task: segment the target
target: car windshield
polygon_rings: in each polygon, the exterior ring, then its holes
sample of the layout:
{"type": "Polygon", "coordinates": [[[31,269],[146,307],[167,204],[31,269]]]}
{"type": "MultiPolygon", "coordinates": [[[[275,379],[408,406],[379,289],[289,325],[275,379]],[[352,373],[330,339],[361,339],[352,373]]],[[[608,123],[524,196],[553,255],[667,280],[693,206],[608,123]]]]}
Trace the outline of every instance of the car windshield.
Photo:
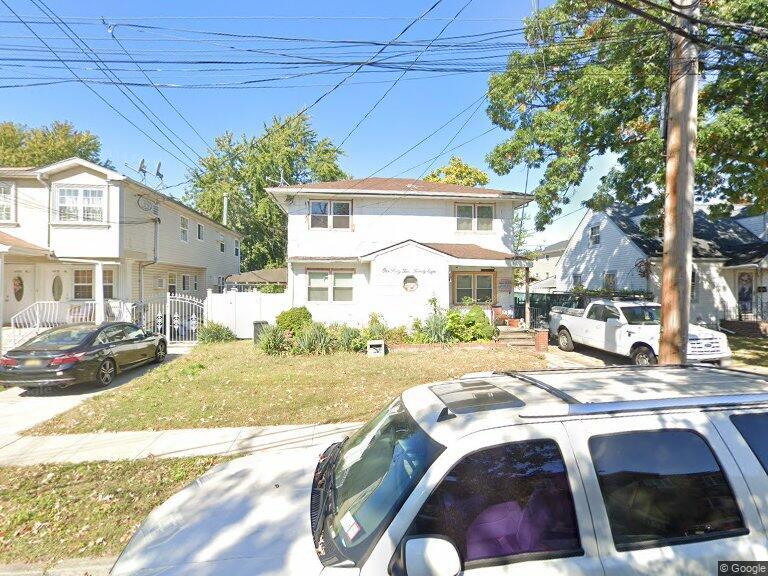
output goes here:
{"type": "Polygon", "coordinates": [[[45,332],[36,336],[23,345],[26,348],[32,347],[37,348],[61,348],[77,346],[83,342],[94,330],[94,326],[68,326],[45,332]]]}
{"type": "Polygon", "coordinates": [[[636,306],[622,307],[622,311],[629,324],[637,325],[646,324],[660,324],[660,316],[661,306],[636,305],[636,306]]]}
{"type": "Polygon", "coordinates": [[[346,558],[358,564],[367,554],[424,474],[444,448],[433,440],[416,424],[399,398],[367,424],[360,429],[345,442],[334,471],[335,487],[335,507],[330,522],[331,530],[338,548],[346,558]]]}

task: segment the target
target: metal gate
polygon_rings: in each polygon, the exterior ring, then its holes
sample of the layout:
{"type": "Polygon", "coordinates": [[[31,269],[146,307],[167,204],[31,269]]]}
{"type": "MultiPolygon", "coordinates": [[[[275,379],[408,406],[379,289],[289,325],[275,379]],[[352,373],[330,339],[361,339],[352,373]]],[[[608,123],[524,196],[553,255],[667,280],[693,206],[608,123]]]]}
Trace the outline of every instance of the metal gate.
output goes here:
{"type": "Polygon", "coordinates": [[[153,332],[164,334],[169,342],[192,342],[197,340],[198,331],[203,322],[204,314],[204,301],[193,296],[173,294],[168,294],[136,303],[132,307],[131,315],[133,323],[153,332]]]}

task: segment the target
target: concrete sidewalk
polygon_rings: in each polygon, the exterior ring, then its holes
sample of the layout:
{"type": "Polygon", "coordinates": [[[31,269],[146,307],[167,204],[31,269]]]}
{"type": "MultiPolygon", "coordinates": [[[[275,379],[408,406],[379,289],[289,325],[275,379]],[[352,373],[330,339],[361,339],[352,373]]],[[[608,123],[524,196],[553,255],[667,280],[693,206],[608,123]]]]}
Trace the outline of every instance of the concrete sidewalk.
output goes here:
{"type": "Polygon", "coordinates": [[[42,563],[0,565],[0,576],[107,576],[117,557],[108,557],[106,558],[91,558],[61,560],[50,566],[42,563]]]}
{"type": "Polygon", "coordinates": [[[277,451],[326,445],[344,437],[359,427],[358,423],[317,425],[292,425],[257,427],[193,429],[158,431],[105,432],[101,433],[36,436],[0,435],[0,466],[57,463],[73,463],[104,460],[131,460],[154,457],[161,458],[213,455],[231,455],[246,454],[259,451],[277,451]]]}

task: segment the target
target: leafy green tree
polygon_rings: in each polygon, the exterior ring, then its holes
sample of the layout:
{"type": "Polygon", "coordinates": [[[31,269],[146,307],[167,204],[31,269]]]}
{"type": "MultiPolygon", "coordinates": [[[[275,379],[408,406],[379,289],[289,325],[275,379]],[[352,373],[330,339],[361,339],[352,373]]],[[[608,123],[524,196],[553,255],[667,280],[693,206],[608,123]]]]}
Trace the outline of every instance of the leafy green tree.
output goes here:
{"type": "Polygon", "coordinates": [[[489,179],[487,173],[478,168],[471,166],[465,162],[458,156],[452,156],[448,165],[438,168],[425,177],[425,180],[436,182],[443,182],[447,183],[474,187],[488,185],[489,179]]]}
{"type": "Polygon", "coordinates": [[[294,115],[282,120],[276,116],[270,125],[265,125],[264,132],[260,137],[241,136],[238,140],[229,132],[216,139],[214,150],[200,161],[199,167],[190,173],[191,187],[184,200],[215,220],[220,220],[223,213],[223,196],[228,193],[228,223],[244,235],[241,260],[243,268],[248,270],[280,265],[285,262],[287,237],[286,218],[266,191],[267,187],[276,185],[281,177],[290,184],[337,180],[347,177],[338,164],[342,151],[326,138],[320,138],[312,128],[306,115],[294,115]]]}
{"type": "Polygon", "coordinates": [[[49,126],[30,128],[21,124],[6,122],[0,123],[0,166],[28,166],[38,167],[76,156],[97,163],[101,163],[100,157],[101,145],[99,138],[90,132],[76,130],[72,123],[55,121],[49,126]]]}
{"type": "MultiPolygon", "coordinates": [[[[545,167],[543,177],[533,192],[539,206],[535,227],[542,229],[561,213],[572,189],[581,184],[593,158],[610,153],[618,159],[587,204],[598,209],[617,199],[631,203],[654,198],[655,215],[648,222],[656,234],[663,203],[665,152],[660,120],[668,84],[669,39],[666,31],[653,23],[600,0],[557,0],[526,21],[525,33],[532,50],[512,53],[505,72],[493,76],[489,83],[489,117],[511,135],[488,155],[489,164],[500,175],[521,164],[534,168],[545,167]]],[[[756,211],[768,211],[768,68],[768,38],[730,28],[701,25],[698,34],[721,47],[701,44],[698,156],[696,166],[696,196],[717,203],[715,212],[726,213],[735,203],[752,202],[756,211]]],[[[723,0],[702,3],[702,17],[766,25],[768,17],[765,0],[723,0]]],[[[670,13],[643,5],[643,9],[671,22],[670,13]]]]}

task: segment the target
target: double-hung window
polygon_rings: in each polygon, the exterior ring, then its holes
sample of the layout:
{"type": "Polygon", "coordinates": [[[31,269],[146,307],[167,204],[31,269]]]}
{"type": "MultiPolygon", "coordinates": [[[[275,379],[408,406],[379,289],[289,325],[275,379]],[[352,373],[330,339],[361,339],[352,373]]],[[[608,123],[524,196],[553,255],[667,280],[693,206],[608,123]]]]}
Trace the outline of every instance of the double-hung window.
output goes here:
{"type": "Polygon", "coordinates": [[[455,212],[456,220],[456,227],[457,231],[469,231],[489,232],[493,230],[494,206],[490,204],[457,204],[455,212]]]}
{"type": "Polygon", "coordinates": [[[589,228],[589,247],[595,246],[600,244],[600,225],[596,225],[589,228]]]}
{"type": "Polygon", "coordinates": [[[603,279],[603,289],[608,292],[615,292],[617,288],[617,276],[615,271],[605,271],[603,279]]]}
{"type": "Polygon", "coordinates": [[[225,241],[224,236],[223,234],[219,234],[219,249],[221,253],[225,253],[225,241]]]}
{"type": "Polygon", "coordinates": [[[583,283],[582,276],[581,274],[573,274],[572,277],[573,288],[578,288],[583,287],[583,283]]]}
{"type": "Polygon", "coordinates": [[[492,303],[494,300],[494,277],[492,273],[476,272],[457,272],[454,277],[454,304],[475,303],[492,303]]]}
{"type": "Polygon", "coordinates": [[[241,256],[240,255],[240,242],[239,240],[235,240],[234,243],[234,255],[237,257],[241,256]]]}
{"type": "Polygon", "coordinates": [[[201,241],[204,240],[204,228],[203,224],[198,223],[197,226],[197,239],[201,241]]]}
{"type": "Polygon", "coordinates": [[[324,302],[328,301],[337,302],[349,302],[353,301],[353,281],[354,275],[352,271],[338,270],[310,270],[308,273],[308,300],[315,302],[324,302]]]}
{"type": "Polygon", "coordinates": [[[186,274],[182,274],[182,291],[189,291],[190,289],[190,275],[186,274]]]}
{"type": "Polygon", "coordinates": [[[183,216],[180,216],[180,238],[182,242],[188,242],[189,228],[189,219],[183,216]]]}
{"type": "Polygon", "coordinates": [[[310,229],[336,229],[347,230],[351,229],[351,212],[352,206],[350,201],[314,200],[310,202],[310,229]]]}
{"type": "Polygon", "coordinates": [[[106,299],[110,299],[114,298],[114,270],[108,269],[104,269],[102,274],[103,282],[103,297],[106,299]]]}
{"type": "Polygon", "coordinates": [[[0,222],[13,222],[15,218],[15,188],[13,184],[9,182],[0,182],[0,222]]]}
{"type": "Polygon", "coordinates": [[[57,207],[55,213],[58,222],[104,222],[106,214],[105,189],[97,187],[77,187],[69,186],[56,189],[56,197],[57,207]]]}
{"type": "Polygon", "coordinates": [[[193,290],[196,291],[199,289],[199,277],[196,273],[193,277],[193,290]]]}
{"type": "Polygon", "coordinates": [[[168,292],[174,295],[177,291],[177,277],[176,273],[172,272],[168,274],[168,292]]]}
{"type": "Polygon", "coordinates": [[[89,300],[93,299],[93,270],[89,269],[76,269],[74,272],[73,284],[74,288],[74,299],[79,300],[89,300]]]}

